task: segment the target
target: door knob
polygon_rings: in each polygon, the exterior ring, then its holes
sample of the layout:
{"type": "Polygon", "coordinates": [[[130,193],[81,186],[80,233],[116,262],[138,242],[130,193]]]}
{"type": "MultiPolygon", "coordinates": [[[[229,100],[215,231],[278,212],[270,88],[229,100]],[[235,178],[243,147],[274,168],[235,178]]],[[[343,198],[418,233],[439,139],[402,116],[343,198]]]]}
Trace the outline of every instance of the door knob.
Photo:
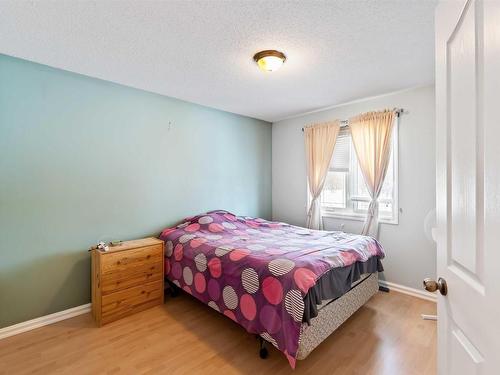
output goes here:
{"type": "Polygon", "coordinates": [[[430,292],[435,292],[437,289],[444,296],[448,295],[447,294],[447,284],[445,279],[441,278],[439,278],[437,282],[435,280],[428,278],[427,278],[423,280],[423,284],[425,289],[430,292]]]}

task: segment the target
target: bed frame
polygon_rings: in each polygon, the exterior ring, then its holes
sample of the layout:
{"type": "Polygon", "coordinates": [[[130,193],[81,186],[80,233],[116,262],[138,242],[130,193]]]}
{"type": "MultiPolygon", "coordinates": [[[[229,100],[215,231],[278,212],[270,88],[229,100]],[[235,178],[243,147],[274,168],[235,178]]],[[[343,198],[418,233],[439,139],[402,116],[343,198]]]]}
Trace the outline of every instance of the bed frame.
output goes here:
{"type": "MultiPolygon", "coordinates": [[[[346,293],[340,297],[334,300],[326,301],[319,307],[317,316],[311,319],[310,324],[302,323],[299,341],[299,346],[297,356],[297,360],[303,360],[320,344],[326,339],[343,323],[351,316],[373,296],[379,291],[378,278],[378,273],[373,273],[361,279],[346,293]]],[[[268,357],[267,342],[276,345],[264,335],[260,336],[256,336],[260,339],[260,349],[259,353],[260,357],[264,359],[268,357]]],[[[167,280],[171,288],[173,298],[181,291],[178,287],[167,280]]]]}
{"type": "MultiPolygon", "coordinates": [[[[379,290],[377,273],[372,273],[357,284],[348,292],[342,296],[334,300],[324,303],[319,309],[318,314],[315,318],[311,319],[311,324],[303,323],[301,329],[297,359],[302,360],[306,358],[313,350],[327,338],[343,323],[371,298],[379,290]]],[[[263,336],[261,342],[260,354],[261,358],[267,358],[267,350],[265,347],[266,337],[263,336]]]]}

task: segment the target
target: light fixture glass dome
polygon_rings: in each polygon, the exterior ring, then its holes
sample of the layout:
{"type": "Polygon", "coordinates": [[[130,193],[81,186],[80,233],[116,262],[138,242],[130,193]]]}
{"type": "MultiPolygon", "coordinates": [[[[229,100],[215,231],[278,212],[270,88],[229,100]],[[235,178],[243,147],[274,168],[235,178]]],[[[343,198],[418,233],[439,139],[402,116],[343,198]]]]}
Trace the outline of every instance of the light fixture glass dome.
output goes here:
{"type": "Polygon", "coordinates": [[[276,71],[282,66],[286,59],[286,56],[281,52],[274,50],[267,50],[256,53],[254,56],[254,59],[258,65],[261,70],[268,72],[276,71]]]}

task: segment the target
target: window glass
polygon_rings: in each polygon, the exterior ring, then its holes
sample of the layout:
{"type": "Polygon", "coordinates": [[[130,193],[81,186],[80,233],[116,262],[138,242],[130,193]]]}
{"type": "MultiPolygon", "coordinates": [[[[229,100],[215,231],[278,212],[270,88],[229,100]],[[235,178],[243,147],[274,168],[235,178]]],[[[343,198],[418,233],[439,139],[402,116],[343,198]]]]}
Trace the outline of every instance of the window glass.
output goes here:
{"type": "MultiPolygon", "coordinates": [[[[333,156],[325,182],[321,197],[322,208],[325,215],[358,215],[362,216],[366,214],[369,206],[370,198],[363,176],[357,160],[351,138],[350,133],[344,127],[337,138],[333,156]]],[[[396,166],[397,150],[397,123],[393,131],[393,135],[391,155],[386,176],[379,198],[379,219],[386,220],[393,220],[397,219],[397,174],[395,170],[396,166]]]]}
{"type": "Polygon", "coordinates": [[[328,205],[335,208],[346,208],[347,176],[348,172],[341,172],[329,171],[326,178],[321,197],[322,204],[328,205]]]}

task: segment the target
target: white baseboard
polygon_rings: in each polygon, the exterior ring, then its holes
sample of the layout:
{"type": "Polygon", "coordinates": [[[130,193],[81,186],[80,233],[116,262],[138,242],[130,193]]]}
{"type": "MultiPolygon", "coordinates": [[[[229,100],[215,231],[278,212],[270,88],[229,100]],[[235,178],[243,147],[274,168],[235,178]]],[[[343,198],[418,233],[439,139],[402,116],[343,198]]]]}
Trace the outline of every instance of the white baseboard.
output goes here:
{"type": "Polygon", "coordinates": [[[15,335],[28,331],[73,317],[87,313],[91,311],[91,304],[89,303],[84,305],[78,306],[65,310],[44,316],[10,326],[4,328],[0,328],[0,339],[6,338],[15,335]]]}
{"type": "Polygon", "coordinates": [[[428,292],[424,290],[420,290],[412,288],[398,284],[381,280],[378,281],[380,286],[389,288],[391,290],[419,298],[433,302],[437,302],[437,298],[436,294],[428,292]]]}
{"type": "MultiPolygon", "coordinates": [[[[91,310],[91,303],[75,307],[48,315],[44,316],[3,328],[0,328],[0,339],[6,338],[15,335],[38,328],[44,326],[67,319],[90,312],[91,310]]],[[[379,280],[379,285],[401,293],[409,295],[434,302],[436,302],[437,298],[435,294],[390,282],[379,280]]]]}

